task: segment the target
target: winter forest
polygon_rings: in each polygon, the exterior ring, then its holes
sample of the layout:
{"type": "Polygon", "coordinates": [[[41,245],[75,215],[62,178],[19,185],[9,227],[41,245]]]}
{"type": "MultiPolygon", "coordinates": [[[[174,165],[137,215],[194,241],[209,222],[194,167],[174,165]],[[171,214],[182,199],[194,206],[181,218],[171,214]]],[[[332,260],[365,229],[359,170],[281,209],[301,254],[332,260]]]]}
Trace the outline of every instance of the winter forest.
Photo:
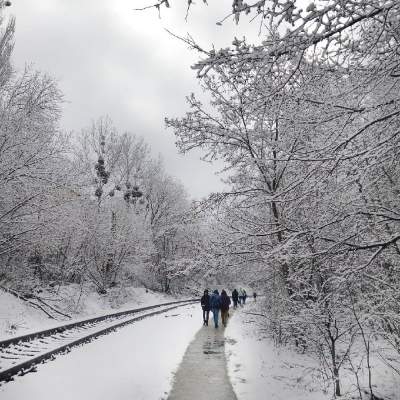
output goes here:
{"type": "MultiPolygon", "coordinates": [[[[178,41],[196,56],[197,62],[186,66],[201,89],[187,94],[186,107],[178,116],[167,115],[158,124],[174,134],[178,151],[185,155],[198,151],[205,162],[220,164],[225,189],[195,200],[182,183],[168,172],[168,165],[154,153],[140,132],[119,131],[112,115],[87,115],[87,124],[78,131],[67,132],[60,123],[65,97],[51,71],[39,71],[28,63],[24,70],[14,69],[12,58],[17,26],[6,1],[0,2],[0,287],[51,313],[51,306],[70,316],[77,316],[86,296],[91,293],[118,303],[134,286],[170,296],[197,297],[205,288],[239,282],[260,294],[256,310],[264,330],[276,347],[289,347],[296,354],[313,359],[328,399],[400,400],[400,3],[396,0],[271,0],[226,2],[225,15],[209,15],[222,31],[229,24],[258,26],[258,43],[236,36],[223,48],[205,47],[189,34],[167,33],[172,41],[178,41]],[[376,363],[398,379],[396,389],[387,388],[376,363]]],[[[138,14],[159,13],[161,23],[165,14],[176,12],[177,0],[142,1],[138,14]]],[[[185,2],[190,33],[190,20],[207,2],[185,2]]]]}

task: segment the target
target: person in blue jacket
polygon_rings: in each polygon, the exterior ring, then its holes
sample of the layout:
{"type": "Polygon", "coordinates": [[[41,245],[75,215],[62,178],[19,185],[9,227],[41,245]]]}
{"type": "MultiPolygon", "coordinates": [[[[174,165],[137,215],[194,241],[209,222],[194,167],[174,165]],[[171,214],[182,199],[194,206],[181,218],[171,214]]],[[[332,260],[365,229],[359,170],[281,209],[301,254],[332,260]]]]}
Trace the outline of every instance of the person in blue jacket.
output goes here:
{"type": "Polygon", "coordinates": [[[219,311],[221,307],[221,298],[217,289],[215,289],[210,297],[210,308],[213,314],[213,316],[215,328],[218,328],[218,325],[219,311]]]}

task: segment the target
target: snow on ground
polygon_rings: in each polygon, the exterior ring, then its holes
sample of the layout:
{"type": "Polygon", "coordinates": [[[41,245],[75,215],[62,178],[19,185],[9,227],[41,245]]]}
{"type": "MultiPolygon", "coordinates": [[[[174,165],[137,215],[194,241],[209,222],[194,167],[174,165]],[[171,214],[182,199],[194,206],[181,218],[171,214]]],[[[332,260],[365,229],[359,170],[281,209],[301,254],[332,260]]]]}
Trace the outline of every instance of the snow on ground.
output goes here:
{"type": "Polygon", "coordinates": [[[14,296],[1,290],[0,291],[0,339],[16,335],[24,332],[28,330],[36,330],[42,327],[50,324],[54,324],[54,320],[49,319],[44,313],[28,305],[14,296]]]}
{"type": "MultiPolygon", "coordinates": [[[[324,380],[318,361],[306,354],[301,354],[288,347],[276,347],[263,326],[263,317],[249,314],[247,312],[260,312],[252,300],[247,306],[238,309],[230,320],[226,332],[226,351],[228,359],[228,371],[238,400],[257,400],[261,399],[276,400],[327,400],[333,398],[333,388],[331,382],[324,380]]],[[[400,380],[398,375],[384,364],[377,354],[378,348],[380,353],[389,352],[383,343],[377,341],[373,346],[371,357],[373,384],[374,393],[380,398],[387,400],[400,400],[400,380]]],[[[359,393],[355,383],[355,376],[345,365],[341,370],[341,386],[343,399],[359,399],[359,393]]],[[[363,370],[358,371],[360,383],[363,389],[363,399],[369,399],[368,390],[368,371],[363,360],[363,370]]],[[[386,353],[386,357],[390,360],[390,353],[386,353]]]]}
{"type": "Polygon", "coordinates": [[[99,338],[88,344],[74,348],[67,354],[57,356],[55,360],[38,366],[36,373],[30,373],[0,387],[0,399],[5,400],[27,399],[34,400],[108,400],[112,399],[125,400],[165,400],[171,388],[172,379],[189,343],[201,326],[201,310],[198,305],[190,305],[153,317],[140,321],[120,329],[116,332],[99,338]]]}
{"type": "MultiPolygon", "coordinates": [[[[109,312],[115,312],[116,309],[121,310],[147,306],[177,300],[171,296],[164,293],[156,292],[148,290],[143,287],[123,287],[110,289],[106,295],[101,295],[92,290],[90,291],[86,290],[77,307],[73,311],[77,312],[81,315],[103,314],[109,312]]],[[[67,291],[67,297],[69,294],[67,291]]]]}
{"type": "Polygon", "coordinates": [[[162,293],[154,292],[141,287],[131,287],[113,288],[105,295],[100,295],[91,288],[87,287],[82,288],[78,285],[68,285],[55,289],[45,289],[38,295],[51,305],[72,316],[72,320],[61,317],[56,319],[51,319],[43,312],[31,306],[27,303],[8,293],[0,289],[0,340],[5,338],[24,334],[41,329],[45,329],[60,325],[66,322],[71,322],[77,319],[87,318],[123,310],[131,309],[168,302],[176,300],[177,299],[162,293]]]}
{"type": "Polygon", "coordinates": [[[239,400],[258,400],[262,399],[275,400],[319,400],[330,399],[330,395],[322,390],[323,382],[319,376],[317,363],[312,359],[302,354],[298,354],[285,348],[276,348],[271,340],[267,337],[259,323],[259,317],[247,314],[253,308],[251,303],[234,312],[226,330],[226,352],[228,360],[228,369],[234,390],[239,400]]]}
{"type": "MultiPolygon", "coordinates": [[[[394,367],[398,369],[399,365],[397,361],[398,357],[390,347],[381,339],[377,338],[369,344],[371,348],[370,360],[372,376],[372,386],[374,394],[378,399],[391,400],[400,400],[400,380],[399,376],[393,369],[388,367],[379,355],[384,355],[384,360],[390,360],[394,367]]],[[[368,371],[365,354],[364,345],[360,337],[358,341],[352,346],[352,361],[355,366],[359,367],[358,373],[358,377],[362,392],[363,400],[370,400],[368,378],[368,371]]],[[[348,363],[342,368],[341,379],[342,393],[350,398],[359,398],[359,392],[356,385],[354,373],[350,369],[348,363]]]]}

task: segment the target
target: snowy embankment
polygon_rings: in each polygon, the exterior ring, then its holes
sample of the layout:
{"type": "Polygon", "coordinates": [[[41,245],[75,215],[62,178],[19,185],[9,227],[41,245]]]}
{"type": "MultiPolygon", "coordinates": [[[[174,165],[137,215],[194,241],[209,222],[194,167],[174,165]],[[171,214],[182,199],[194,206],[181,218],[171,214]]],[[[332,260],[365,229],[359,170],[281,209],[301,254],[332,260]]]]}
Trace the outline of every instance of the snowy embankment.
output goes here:
{"type": "MultiPolygon", "coordinates": [[[[226,333],[226,349],[229,374],[238,400],[258,400],[262,398],[270,400],[327,400],[333,398],[333,388],[325,373],[321,368],[317,360],[306,354],[299,354],[295,349],[288,347],[276,347],[265,329],[265,318],[248,313],[261,313],[253,303],[236,311],[230,321],[226,333]]],[[[371,360],[374,383],[373,387],[376,395],[385,400],[400,400],[400,380],[398,375],[381,361],[375,352],[371,360]]],[[[345,367],[342,372],[341,380],[343,399],[360,399],[358,389],[356,388],[354,374],[345,367]]],[[[368,372],[364,367],[359,373],[363,399],[369,399],[367,378],[368,372]]],[[[381,352],[384,346],[379,346],[381,352]]]]}
{"type": "Polygon", "coordinates": [[[138,322],[118,330],[114,333],[101,337],[86,345],[74,348],[67,354],[57,356],[55,360],[37,367],[37,372],[18,377],[0,388],[0,399],[11,400],[28,398],[32,400],[103,400],[117,399],[157,400],[166,399],[171,387],[172,379],[189,343],[201,326],[201,318],[198,305],[190,305],[153,317],[138,322]]]}
{"type": "Polygon", "coordinates": [[[93,317],[109,313],[157,304],[175,300],[176,299],[162,293],[153,292],[142,287],[114,288],[106,295],[101,295],[88,288],[82,288],[78,285],[68,285],[56,290],[44,290],[40,293],[40,297],[53,306],[67,314],[71,315],[71,319],[63,318],[51,319],[43,312],[11,294],[0,289],[0,340],[6,338],[24,334],[42,329],[46,329],[79,319],[93,317]]]}
{"type": "Polygon", "coordinates": [[[323,382],[318,375],[318,364],[307,356],[298,354],[285,348],[276,348],[265,332],[260,317],[249,314],[247,312],[259,312],[253,303],[235,311],[233,316],[230,320],[226,332],[226,349],[229,375],[238,400],[258,400],[262,399],[275,400],[321,400],[330,399],[329,395],[322,390],[323,382]]]}

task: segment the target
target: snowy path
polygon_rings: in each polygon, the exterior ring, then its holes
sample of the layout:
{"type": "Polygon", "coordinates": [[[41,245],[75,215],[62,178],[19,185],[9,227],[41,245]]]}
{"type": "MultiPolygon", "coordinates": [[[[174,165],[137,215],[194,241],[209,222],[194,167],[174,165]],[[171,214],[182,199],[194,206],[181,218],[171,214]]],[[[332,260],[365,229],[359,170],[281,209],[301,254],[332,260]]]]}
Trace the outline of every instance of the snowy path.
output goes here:
{"type": "Polygon", "coordinates": [[[182,362],[176,374],[174,384],[168,400],[207,400],[211,399],[226,400],[235,400],[236,396],[233,390],[227,374],[227,370],[225,352],[225,347],[224,328],[220,327],[217,329],[211,326],[201,328],[187,349],[182,362]]]}

